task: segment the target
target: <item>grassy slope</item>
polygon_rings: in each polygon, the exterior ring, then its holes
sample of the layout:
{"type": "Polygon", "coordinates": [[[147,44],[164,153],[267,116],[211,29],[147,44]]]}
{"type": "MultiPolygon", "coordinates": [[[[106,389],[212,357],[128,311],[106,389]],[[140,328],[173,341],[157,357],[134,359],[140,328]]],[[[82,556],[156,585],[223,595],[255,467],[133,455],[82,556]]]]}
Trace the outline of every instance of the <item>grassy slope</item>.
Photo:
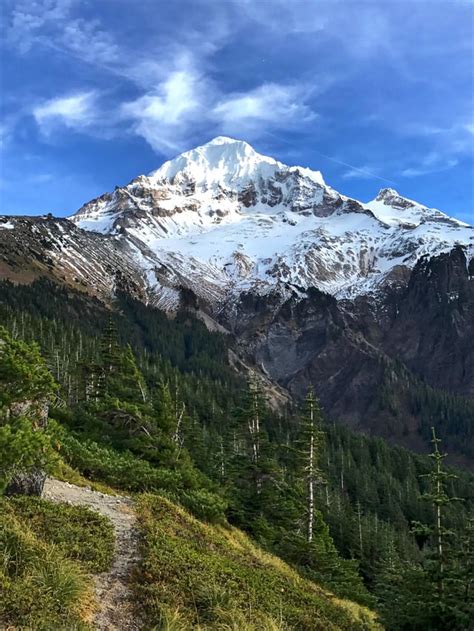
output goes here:
{"type": "Polygon", "coordinates": [[[338,629],[378,629],[374,614],[367,609],[348,601],[342,601],[313,583],[302,578],[282,560],[261,550],[243,532],[229,527],[204,524],[167,500],[155,495],[142,495],[138,501],[137,509],[143,536],[143,569],[136,588],[146,616],[146,626],[173,631],[191,629],[275,630],[291,629],[328,631],[338,629]]]}
{"type": "MultiPolygon", "coordinates": [[[[191,629],[275,630],[292,629],[298,630],[379,629],[373,613],[361,606],[339,599],[300,576],[279,558],[264,552],[239,530],[226,526],[205,524],[161,496],[147,494],[138,498],[137,507],[143,538],[142,546],[143,562],[136,587],[146,618],[143,627],[174,631],[191,629]]],[[[0,627],[33,628],[38,631],[56,628],[89,629],[95,606],[90,574],[106,570],[113,556],[113,534],[111,526],[106,519],[82,507],[55,504],[36,498],[19,497],[0,500],[0,627]]]]}
{"type": "Polygon", "coordinates": [[[19,497],[10,499],[0,498],[0,628],[30,628],[36,631],[56,629],[91,629],[89,624],[95,607],[90,574],[107,570],[113,555],[114,536],[112,527],[106,519],[82,507],[55,504],[36,498],[19,497]]]}

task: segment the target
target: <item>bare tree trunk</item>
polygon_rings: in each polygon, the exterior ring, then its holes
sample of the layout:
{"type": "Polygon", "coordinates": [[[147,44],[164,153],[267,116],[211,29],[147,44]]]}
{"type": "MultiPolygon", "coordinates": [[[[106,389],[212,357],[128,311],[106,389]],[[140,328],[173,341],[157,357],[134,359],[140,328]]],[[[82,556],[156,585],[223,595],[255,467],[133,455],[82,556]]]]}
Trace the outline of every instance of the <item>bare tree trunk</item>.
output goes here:
{"type": "Polygon", "coordinates": [[[225,465],[224,448],[224,444],[222,436],[220,438],[220,471],[222,480],[226,479],[225,478],[225,465]]]}
{"type": "Polygon", "coordinates": [[[308,475],[308,542],[311,543],[313,538],[314,514],[314,404],[311,396],[310,403],[310,439],[309,452],[308,475]]]}
{"type": "MultiPolygon", "coordinates": [[[[444,589],[444,584],[443,577],[444,573],[443,554],[442,528],[441,521],[441,507],[440,503],[436,503],[436,530],[437,550],[439,562],[439,570],[438,587],[439,597],[442,597],[444,589]]],[[[437,485],[437,495],[440,496],[442,492],[440,476],[440,462],[438,459],[437,466],[437,472],[438,476],[437,485]]]]}
{"type": "Polygon", "coordinates": [[[361,517],[361,513],[360,502],[357,502],[357,508],[358,528],[359,544],[361,557],[362,557],[363,551],[363,541],[362,532],[361,517]]]}

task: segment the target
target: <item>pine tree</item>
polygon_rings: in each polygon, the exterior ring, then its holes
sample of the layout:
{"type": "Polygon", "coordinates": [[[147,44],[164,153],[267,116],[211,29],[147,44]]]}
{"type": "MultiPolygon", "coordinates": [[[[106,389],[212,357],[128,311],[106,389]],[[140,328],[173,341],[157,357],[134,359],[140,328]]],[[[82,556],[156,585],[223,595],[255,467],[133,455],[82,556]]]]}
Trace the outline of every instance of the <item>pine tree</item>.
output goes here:
{"type": "Polygon", "coordinates": [[[0,494],[4,491],[15,493],[40,494],[44,483],[45,476],[44,469],[53,456],[50,441],[44,430],[48,419],[49,404],[55,392],[56,388],[53,378],[40,354],[36,344],[30,345],[12,338],[3,327],[0,327],[0,494]]]}
{"type": "Polygon", "coordinates": [[[430,491],[421,497],[432,505],[434,514],[434,523],[430,525],[422,524],[418,521],[414,525],[414,532],[422,536],[431,538],[434,542],[434,573],[436,581],[438,602],[442,604],[444,600],[446,552],[446,539],[453,535],[452,531],[444,527],[444,509],[459,498],[449,497],[446,489],[447,481],[457,477],[443,468],[443,462],[447,454],[442,454],[439,449],[440,440],[436,435],[434,427],[432,427],[432,437],[433,451],[430,455],[433,462],[433,470],[424,476],[428,479],[430,486],[430,491]]]}

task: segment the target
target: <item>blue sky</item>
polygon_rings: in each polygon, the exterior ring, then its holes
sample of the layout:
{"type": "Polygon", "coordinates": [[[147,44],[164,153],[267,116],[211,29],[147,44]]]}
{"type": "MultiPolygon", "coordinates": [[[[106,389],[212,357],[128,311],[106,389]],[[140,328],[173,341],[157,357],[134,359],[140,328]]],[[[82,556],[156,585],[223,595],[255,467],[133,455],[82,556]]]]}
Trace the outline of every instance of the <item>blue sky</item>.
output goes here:
{"type": "Polygon", "coordinates": [[[166,159],[221,134],[248,140],[257,150],[286,162],[321,170],[327,182],[339,191],[365,201],[374,198],[380,188],[390,186],[410,197],[474,223],[473,165],[474,151],[473,2],[466,0],[426,1],[289,0],[2,0],[0,213],[70,215],[86,201],[157,167],[166,159]]]}

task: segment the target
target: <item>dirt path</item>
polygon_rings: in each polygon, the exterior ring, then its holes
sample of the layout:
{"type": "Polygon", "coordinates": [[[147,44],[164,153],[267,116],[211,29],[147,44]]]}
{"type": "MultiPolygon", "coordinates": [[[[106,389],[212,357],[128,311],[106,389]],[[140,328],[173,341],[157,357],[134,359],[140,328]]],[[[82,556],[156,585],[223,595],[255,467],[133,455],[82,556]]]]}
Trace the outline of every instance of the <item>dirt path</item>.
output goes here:
{"type": "Polygon", "coordinates": [[[94,619],[94,627],[101,631],[134,631],[141,628],[133,611],[132,596],[129,585],[129,577],[139,558],[137,542],[136,518],[133,509],[133,500],[122,496],[112,496],[97,492],[53,479],[48,478],[43,491],[43,497],[51,501],[86,506],[110,519],[114,527],[116,539],[115,546],[115,553],[110,571],[95,576],[96,596],[99,610],[94,619]]]}

